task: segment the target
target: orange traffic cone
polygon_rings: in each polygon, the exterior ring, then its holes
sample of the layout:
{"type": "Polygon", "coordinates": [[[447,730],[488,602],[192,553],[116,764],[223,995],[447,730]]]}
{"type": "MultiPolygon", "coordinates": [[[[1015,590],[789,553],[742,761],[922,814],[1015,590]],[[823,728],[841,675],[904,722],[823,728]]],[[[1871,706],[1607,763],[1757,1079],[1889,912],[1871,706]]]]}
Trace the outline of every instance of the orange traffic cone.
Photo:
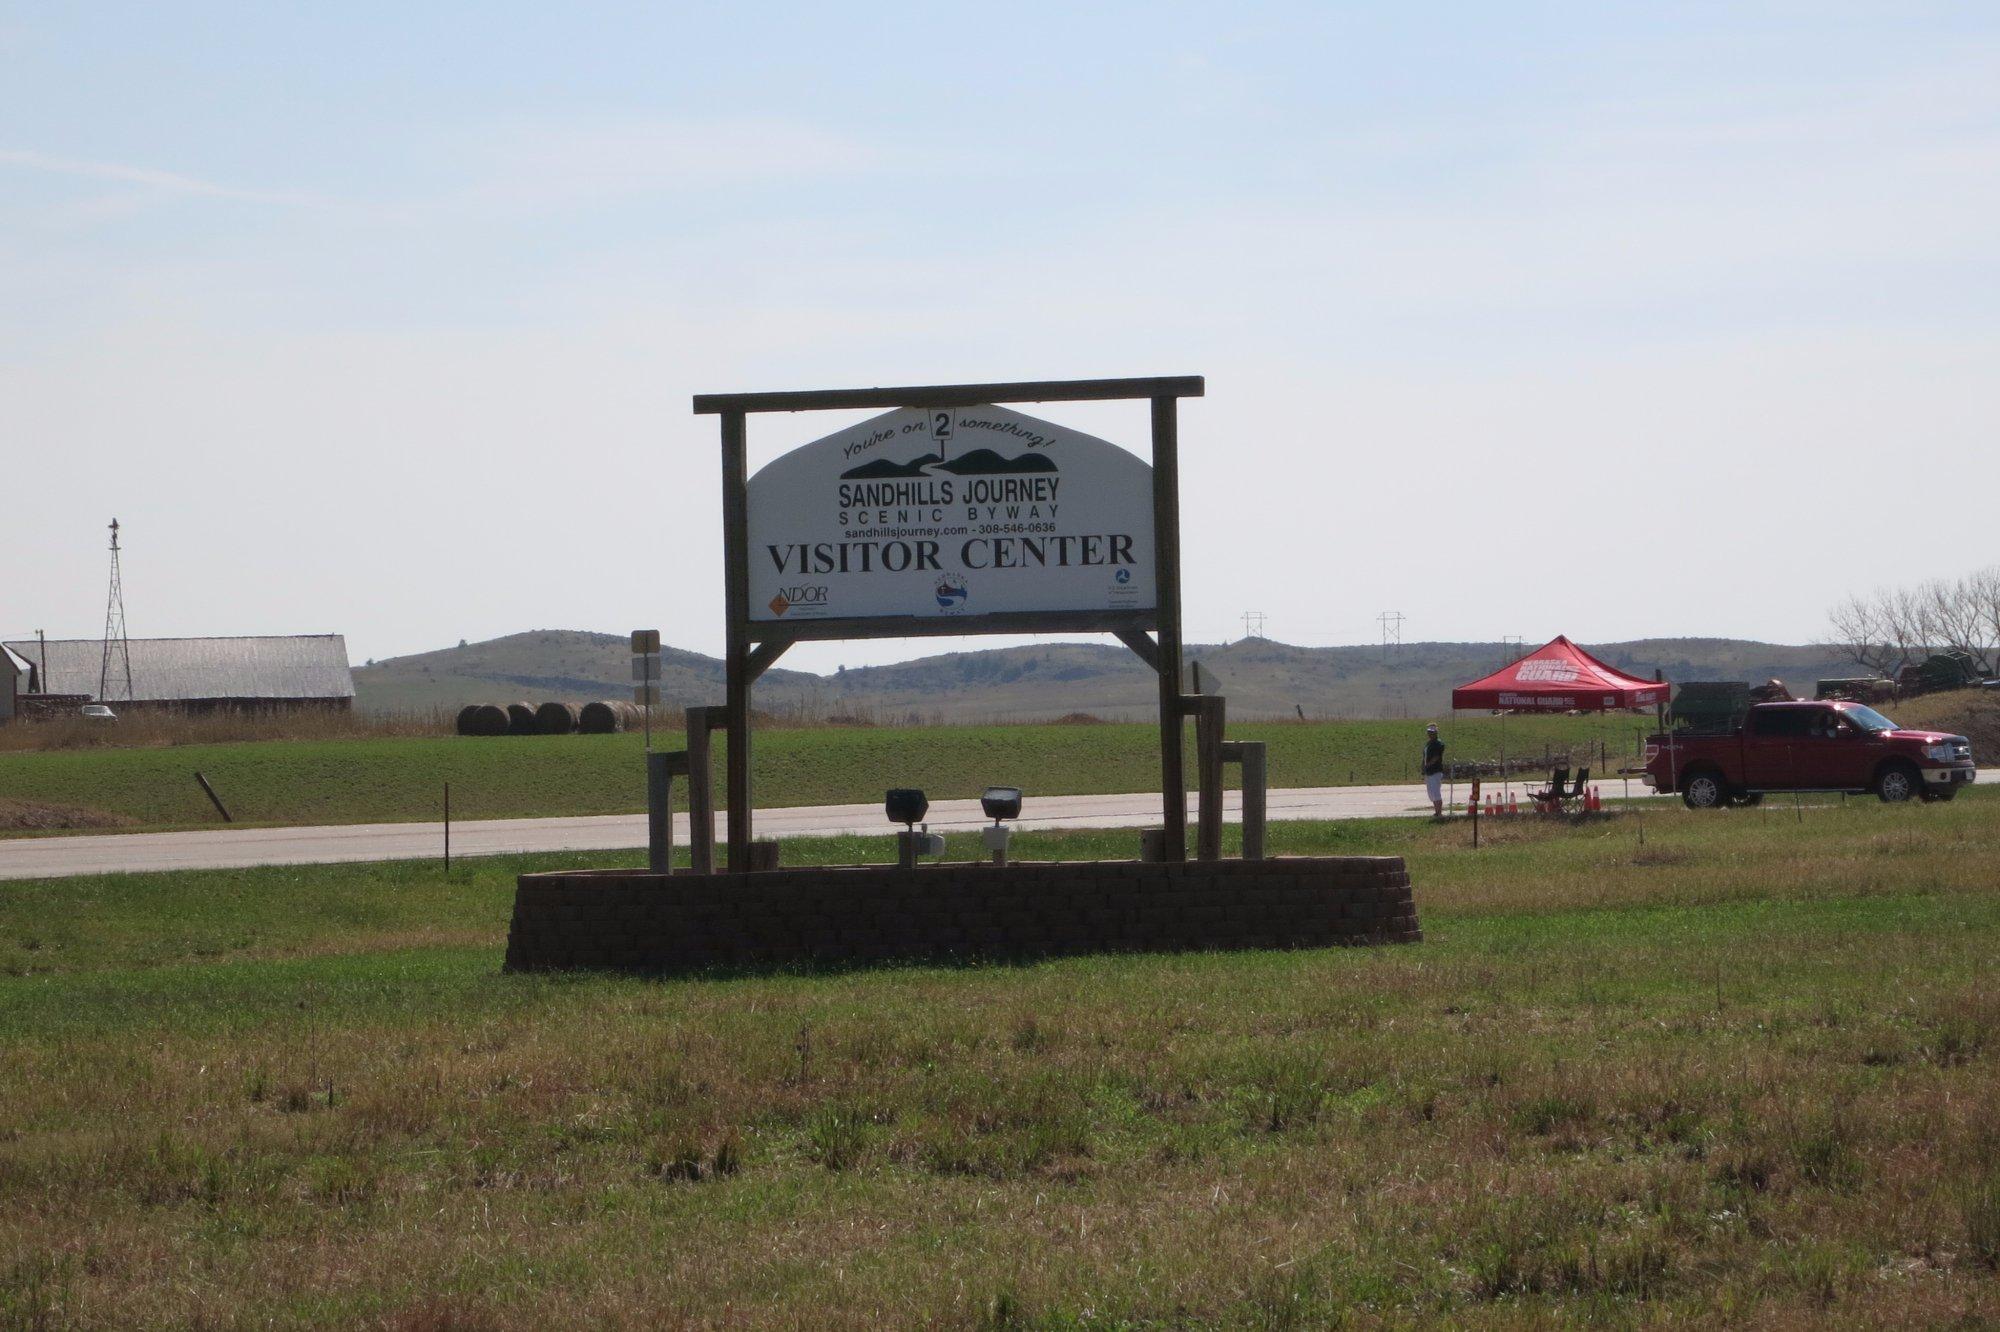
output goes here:
{"type": "Polygon", "coordinates": [[[1494,816],[1496,812],[1496,798],[1494,793],[1488,792],[1486,798],[1485,815],[1490,818],[1494,816]]]}
{"type": "Polygon", "coordinates": [[[1517,816],[1520,812],[1518,796],[1514,795],[1510,793],[1507,811],[1509,816],[1517,816]]]}

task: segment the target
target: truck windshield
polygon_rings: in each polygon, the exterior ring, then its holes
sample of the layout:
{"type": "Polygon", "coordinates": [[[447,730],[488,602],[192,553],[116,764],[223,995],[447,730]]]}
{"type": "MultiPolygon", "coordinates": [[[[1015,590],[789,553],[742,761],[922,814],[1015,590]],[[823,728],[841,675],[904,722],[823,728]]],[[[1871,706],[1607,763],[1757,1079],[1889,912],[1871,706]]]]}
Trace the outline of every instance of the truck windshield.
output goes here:
{"type": "Polygon", "coordinates": [[[1896,723],[1871,708],[1859,704],[1840,709],[1842,716],[1851,723],[1866,731],[1873,732],[1897,729],[1896,723]]]}

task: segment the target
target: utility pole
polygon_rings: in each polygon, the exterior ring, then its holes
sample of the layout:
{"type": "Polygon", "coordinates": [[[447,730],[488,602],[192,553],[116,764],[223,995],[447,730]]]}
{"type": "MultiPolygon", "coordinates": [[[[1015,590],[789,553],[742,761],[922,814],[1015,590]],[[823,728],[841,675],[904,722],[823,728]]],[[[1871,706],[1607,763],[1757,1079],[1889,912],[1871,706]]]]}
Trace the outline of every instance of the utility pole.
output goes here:
{"type": "Polygon", "coordinates": [[[1384,611],[1376,617],[1381,627],[1383,660],[1389,660],[1394,649],[1400,648],[1402,642],[1401,625],[1406,617],[1399,611],[1384,611]]]}
{"type": "Polygon", "coordinates": [[[118,521],[114,518],[110,524],[110,574],[98,696],[98,702],[110,702],[110,688],[114,679],[122,680],[123,692],[122,699],[128,701],[134,696],[123,595],[118,521]],[[114,674],[114,656],[117,660],[118,669],[114,674]]]}
{"type": "Polygon", "coordinates": [[[1265,613],[1258,611],[1246,611],[1241,618],[1244,622],[1246,638],[1255,637],[1260,638],[1264,636],[1263,632],[1264,622],[1266,618],[1265,613]]]}

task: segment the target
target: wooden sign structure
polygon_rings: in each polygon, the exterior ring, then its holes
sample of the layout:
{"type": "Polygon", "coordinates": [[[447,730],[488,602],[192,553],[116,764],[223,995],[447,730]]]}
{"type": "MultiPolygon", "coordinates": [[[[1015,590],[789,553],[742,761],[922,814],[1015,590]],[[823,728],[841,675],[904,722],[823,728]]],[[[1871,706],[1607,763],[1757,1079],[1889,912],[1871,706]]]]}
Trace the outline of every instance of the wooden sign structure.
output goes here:
{"type": "MultiPolygon", "coordinates": [[[[753,840],[750,706],[753,684],[795,641],[984,634],[1111,633],[1147,662],[1158,678],[1165,859],[1187,859],[1187,819],[1184,763],[1179,539],[1177,405],[1180,398],[1204,396],[1202,376],[1182,376],[702,395],[693,398],[695,414],[720,416],[727,637],[727,869],[748,871],[753,840]],[[1006,553],[974,536],[959,546],[932,540],[906,573],[921,578],[937,572],[936,614],[844,613],[839,605],[799,604],[797,619],[785,589],[753,609],[750,484],[747,466],[747,417],[760,413],[868,409],[939,414],[935,431],[926,435],[916,419],[882,417],[879,431],[860,433],[841,447],[854,458],[880,443],[883,457],[837,475],[855,479],[857,503],[869,503],[862,479],[920,487],[934,473],[947,474],[934,495],[913,488],[914,504],[948,506],[997,483],[988,473],[1061,469],[1032,452],[1051,443],[1034,433],[1042,425],[1087,453],[1104,443],[998,409],[1004,403],[1146,400],[1151,408],[1151,566],[1138,558],[1133,542],[1083,546],[1097,537],[1008,538],[1006,553]],[[1081,562],[1109,565],[1114,582],[1151,590],[1121,601],[1122,588],[1108,582],[1101,604],[1079,600],[1074,572],[1065,567],[1061,609],[976,610],[952,557],[981,569],[1012,557],[1068,565],[1072,548],[1081,562]],[[1028,445],[1029,453],[1008,461],[999,449],[966,449],[958,434],[972,430],[1028,445]],[[898,464],[887,446],[899,431],[935,452],[898,464]],[[1060,560],[1049,557],[1044,547],[1061,541],[1060,560]],[[968,418],[954,412],[995,408],[968,418]],[[946,441],[962,451],[948,459],[946,441]]],[[[850,574],[847,546],[801,541],[791,547],[770,546],[768,554],[781,570],[796,560],[801,578],[850,574]]],[[[1034,497],[1028,482],[1011,481],[1020,496],[1034,497]]],[[[865,570],[873,551],[854,554],[865,570]]],[[[953,524],[954,535],[973,529],[953,524]]]]}

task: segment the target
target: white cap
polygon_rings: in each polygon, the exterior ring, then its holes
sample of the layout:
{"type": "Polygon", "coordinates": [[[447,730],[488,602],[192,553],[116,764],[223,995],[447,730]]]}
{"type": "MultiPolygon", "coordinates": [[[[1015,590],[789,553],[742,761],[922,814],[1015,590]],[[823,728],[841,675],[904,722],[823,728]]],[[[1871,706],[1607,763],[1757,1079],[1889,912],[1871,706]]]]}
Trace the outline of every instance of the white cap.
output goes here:
{"type": "Polygon", "coordinates": [[[1439,729],[1437,723],[1431,723],[1426,728],[1428,732],[1435,732],[1439,729]]]}

